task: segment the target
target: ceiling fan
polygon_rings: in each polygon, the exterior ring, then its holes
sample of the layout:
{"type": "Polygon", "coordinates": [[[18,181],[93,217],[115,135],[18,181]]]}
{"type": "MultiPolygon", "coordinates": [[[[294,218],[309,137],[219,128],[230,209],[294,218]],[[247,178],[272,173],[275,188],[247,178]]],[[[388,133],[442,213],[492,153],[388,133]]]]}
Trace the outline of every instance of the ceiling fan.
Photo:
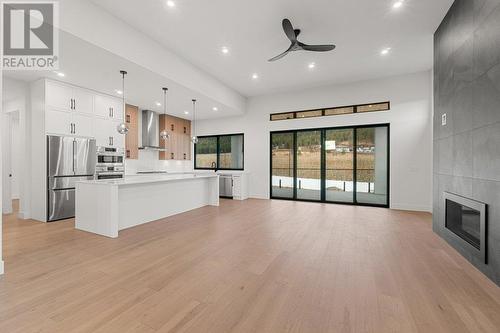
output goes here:
{"type": "Polygon", "coordinates": [[[278,60],[282,58],[290,52],[303,50],[308,51],[320,52],[324,52],[333,50],[336,46],[332,44],[330,45],[308,45],[301,42],[297,40],[297,38],[302,30],[298,29],[294,29],[290,21],[285,18],[282,22],[283,29],[286,35],[291,42],[290,47],[284,52],[279,55],[272,58],[267,61],[271,61],[270,62],[278,60]]]}

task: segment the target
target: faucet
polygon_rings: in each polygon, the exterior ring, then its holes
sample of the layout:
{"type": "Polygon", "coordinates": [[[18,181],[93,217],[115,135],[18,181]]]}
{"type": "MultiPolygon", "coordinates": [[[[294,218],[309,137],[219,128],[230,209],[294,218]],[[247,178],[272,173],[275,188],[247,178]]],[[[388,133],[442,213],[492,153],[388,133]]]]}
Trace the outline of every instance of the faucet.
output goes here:
{"type": "Polygon", "coordinates": [[[215,170],[213,171],[217,171],[217,167],[215,166],[217,166],[216,162],[212,162],[211,165],[211,167],[215,170]]]}

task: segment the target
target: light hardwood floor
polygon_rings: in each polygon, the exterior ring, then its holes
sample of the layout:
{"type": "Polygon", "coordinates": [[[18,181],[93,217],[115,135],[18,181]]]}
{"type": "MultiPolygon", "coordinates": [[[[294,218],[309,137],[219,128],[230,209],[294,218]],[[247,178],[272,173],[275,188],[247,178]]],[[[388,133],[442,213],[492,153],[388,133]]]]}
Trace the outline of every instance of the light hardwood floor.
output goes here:
{"type": "Polygon", "coordinates": [[[14,215],[4,215],[4,255],[7,273],[0,279],[0,332],[313,332],[500,332],[500,290],[432,232],[430,214],[397,211],[375,208],[263,200],[231,201],[223,200],[220,207],[207,207],[120,232],[119,239],[110,239],[75,230],[73,221],[47,223],[17,220],[14,215]]]}

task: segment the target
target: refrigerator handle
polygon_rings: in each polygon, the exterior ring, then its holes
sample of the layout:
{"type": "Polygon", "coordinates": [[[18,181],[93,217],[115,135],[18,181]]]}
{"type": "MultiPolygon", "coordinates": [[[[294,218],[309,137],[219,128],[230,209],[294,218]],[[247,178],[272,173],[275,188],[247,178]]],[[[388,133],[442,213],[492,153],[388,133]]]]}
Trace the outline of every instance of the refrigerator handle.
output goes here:
{"type": "Polygon", "coordinates": [[[73,143],[73,174],[75,171],[75,164],[77,163],[76,160],[76,140],[74,140],[73,143]]]}

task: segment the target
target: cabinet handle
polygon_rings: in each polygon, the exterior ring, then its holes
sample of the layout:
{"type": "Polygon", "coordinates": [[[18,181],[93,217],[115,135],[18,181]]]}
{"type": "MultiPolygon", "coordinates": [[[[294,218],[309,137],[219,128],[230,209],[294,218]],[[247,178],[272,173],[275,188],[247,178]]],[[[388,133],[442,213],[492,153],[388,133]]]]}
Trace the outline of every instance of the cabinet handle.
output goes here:
{"type": "Polygon", "coordinates": [[[171,159],[174,159],[174,153],[172,151],[171,155],[171,159]]]}
{"type": "Polygon", "coordinates": [[[130,150],[126,150],[126,158],[130,158],[130,150]]]}
{"type": "Polygon", "coordinates": [[[70,123],[70,134],[74,133],[73,132],[73,125],[74,124],[70,123]]]}
{"type": "Polygon", "coordinates": [[[109,117],[111,117],[112,116],[111,111],[111,107],[109,107],[108,110],[109,117]]]}
{"type": "Polygon", "coordinates": [[[112,106],[111,110],[111,114],[113,118],[114,116],[114,109],[112,106]]]}
{"type": "Polygon", "coordinates": [[[76,110],[76,99],[73,99],[73,110],[76,110]]]}
{"type": "Polygon", "coordinates": [[[186,160],[186,153],[183,154],[184,160],[186,160]]]}
{"type": "Polygon", "coordinates": [[[126,122],[129,123],[130,123],[130,115],[126,115],[126,122]]]}
{"type": "Polygon", "coordinates": [[[184,134],[188,133],[187,132],[187,130],[185,126],[183,129],[184,134]]]}
{"type": "Polygon", "coordinates": [[[73,123],[73,134],[76,134],[76,124],[73,123]]]}
{"type": "Polygon", "coordinates": [[[171,124],[171,131],[174,131],[174,124],[171,124]]]}

